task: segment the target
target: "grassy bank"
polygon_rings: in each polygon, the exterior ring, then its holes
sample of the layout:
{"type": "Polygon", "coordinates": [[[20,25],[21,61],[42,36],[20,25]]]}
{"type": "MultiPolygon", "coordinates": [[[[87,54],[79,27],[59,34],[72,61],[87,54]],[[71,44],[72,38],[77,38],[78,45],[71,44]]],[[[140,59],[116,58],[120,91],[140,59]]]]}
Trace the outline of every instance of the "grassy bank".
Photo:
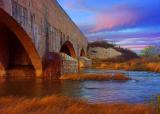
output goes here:
{"type": "Polygon", "coordinates": [[[115,62],[103,60],[93,60],[93,66],[91,67],[95,68],[106,69],[118,70],[123,69],[123,70],[138,71],[147,71],[156,72],[160,72],[160,60],[156,60],[144,59],[133,59],[135,60],[131,60],[124,62],[115,62]]]}
{"type": "Polygon", "coordinates": [[[130,80],[130,78],[129,77],[124,75],[120,73],[118,73],[114,75],[108,74],[66,74],[60,77],[60,79],[65,80],[96,80],[100,81],[111,80],[123,81],[130,80]]]}
{"type": "Polygon", "coordinates": [[[156,114],[156,112],[154,112],[154,108],[152,106],[145,104],[89,104],[83,101],[79,100],[72,99],[67,97],[55,96],[48,96],[50,97],[38,98],[30,99],[26,98],[10,97],[8,97],[0,98],[0,113],[3,114],[156,114]]]}

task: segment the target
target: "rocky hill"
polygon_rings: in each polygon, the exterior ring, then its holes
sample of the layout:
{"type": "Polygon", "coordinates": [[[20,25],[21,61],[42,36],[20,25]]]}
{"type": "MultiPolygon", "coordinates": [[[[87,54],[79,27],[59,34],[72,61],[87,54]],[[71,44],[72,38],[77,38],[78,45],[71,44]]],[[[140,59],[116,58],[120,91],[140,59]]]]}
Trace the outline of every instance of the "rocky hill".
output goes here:
{"type": "Polygon", "coordinates": [[[120,48],[122,47],[117,47],[116,45],[108,43],[109,42],[103,41],[94,41],[96,42],[89,43],[88,48],[88,56],[92,59],[101,59],[105,60],[104,59],[115,62],[122,61],[124,61],[132,59],[139,58],[139,56],[134,52],[128,49],[120,48]]]}

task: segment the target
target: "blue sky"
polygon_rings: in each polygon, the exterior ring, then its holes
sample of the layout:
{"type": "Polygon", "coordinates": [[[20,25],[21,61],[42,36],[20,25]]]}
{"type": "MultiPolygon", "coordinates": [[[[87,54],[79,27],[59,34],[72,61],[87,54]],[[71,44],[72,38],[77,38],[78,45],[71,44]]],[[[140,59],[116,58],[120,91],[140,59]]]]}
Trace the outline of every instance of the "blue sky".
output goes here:
{"type": "Polygon", "coordinates": [[[122,47],[130,49],[136,52],[139,52],[146,47],[152,45],[160,45],[160,0],[57,0],[60,4],[65,10],[71,18],[77,25],[85,35],[88,39],[89,41],[102,40],[106,40],[110,42],[114,42],[122,47]]]}

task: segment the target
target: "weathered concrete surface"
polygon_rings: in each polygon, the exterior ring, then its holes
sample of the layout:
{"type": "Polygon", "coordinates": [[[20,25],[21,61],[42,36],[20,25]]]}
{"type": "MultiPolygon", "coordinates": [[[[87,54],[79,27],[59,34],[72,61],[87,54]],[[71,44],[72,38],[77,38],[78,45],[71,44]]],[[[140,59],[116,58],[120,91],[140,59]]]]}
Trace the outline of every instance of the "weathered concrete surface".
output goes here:
{"type": "MultiPolygon", "coordinates": [[[[85,55],[83,54],[86,53],[86,49],[88,44],[87,40],[76,25],[75,24],[65,12],[61,7],[56,0],[0,0],[0,16],[4,18],[0,18],[0,29],[4,30],[4,28],[6,28],[11,31],[11,34],[14,34],[18,41],[15,43],[17,43],[21,44],[19,46],[25,49],[21,52],[17,52],[16,54],[24,52],[24,56],[26,53],[26,59],[19,65],[33,65],[34,68],[37,76],[41,76],[43,67],[42,63],[44,56],[51,52],[55,52],[59,53],[60,51],[64,52],[64,51],[68,52],[62,47],[68,48],[71,57],[77,58],[81,55],[85,55]],[[30,59],[30,62],[28,62],[28,59],[30,59]]],[[[8,46],[10,41],[10,37],[6,36],[8,34],[1,31],[0,33],[1,37],[0,41],[1,40],[9,39],[9,41],[5,41],[1,42],[0,48],[0,52],[4,54],[0,56],[1,70],[3,66],[4,70],[10,66],[9,57],[12,58],[10,54],[10,47],[8,46]]],[[[25,57],[21,56],[18,57],[22,59],[25,57]]]]}

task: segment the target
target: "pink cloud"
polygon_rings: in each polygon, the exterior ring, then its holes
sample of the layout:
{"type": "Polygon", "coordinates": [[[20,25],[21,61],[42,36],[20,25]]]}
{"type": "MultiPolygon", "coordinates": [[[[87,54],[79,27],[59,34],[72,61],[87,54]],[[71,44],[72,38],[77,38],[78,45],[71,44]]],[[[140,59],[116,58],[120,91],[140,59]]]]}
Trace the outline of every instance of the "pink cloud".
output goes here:
{"type": "Polygon", "coordinates": [[[126,25],[131,25],[135,23],[137,21],[138,17],[138,13],[134,10],[133,9],[128,7],[124,5],[120,5],[112,7],[112,9],[97,13],[98,14],[94,17],[95,21],[95,27],[89,32],[95,32],[107,29],[112,29],[112,28],[121,26],[126,25]]]}

